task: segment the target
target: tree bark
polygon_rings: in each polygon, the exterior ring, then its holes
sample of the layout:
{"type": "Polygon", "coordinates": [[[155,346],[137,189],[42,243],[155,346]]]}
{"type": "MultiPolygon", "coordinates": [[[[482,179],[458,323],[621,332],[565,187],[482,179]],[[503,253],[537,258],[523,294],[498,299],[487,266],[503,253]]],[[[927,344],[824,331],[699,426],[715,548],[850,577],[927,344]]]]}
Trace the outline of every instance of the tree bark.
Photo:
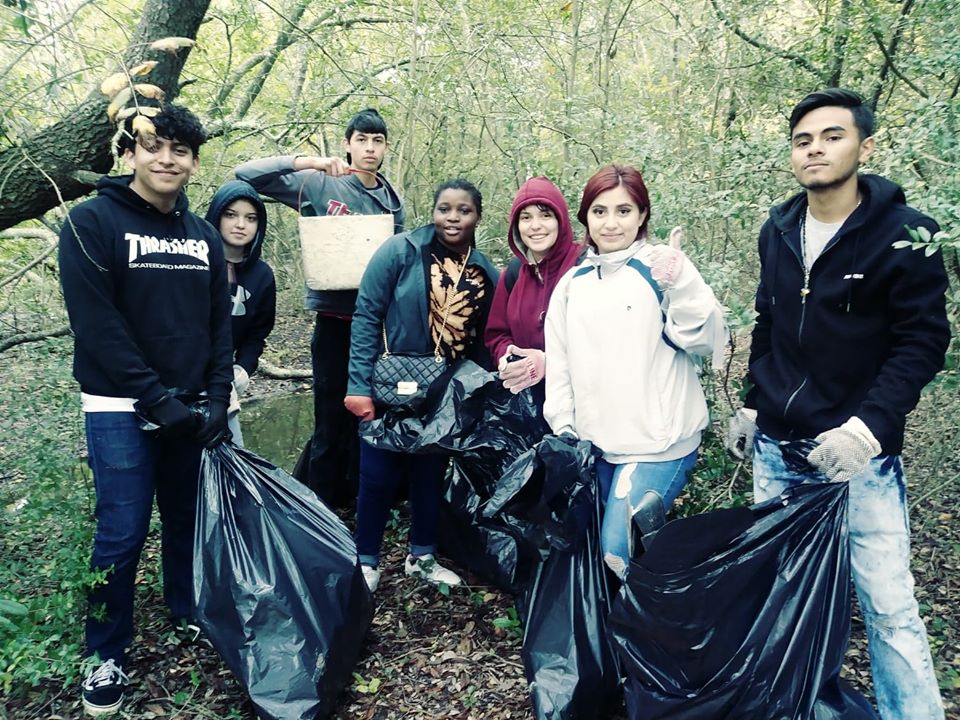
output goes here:
{"type": "MultiPolygon", "coordinates": [[[[108,172],[112,166],[110,142],[116,128],[106,116],[107,99],[96,88],[67,117],[42,129],[13,146],[0,152],[0,230],[11,227],[25,220],[37,217],[58,205],[90,193],[92,187],[74,177],[74,171],[83,170],[101,174],[108,172]]],[[[173,36],[195,38],[210,1],[198,0],[188,3],[171,0],[146,0],[140,21],[123,56],[122,67],[131,67],[144,60],[152,59],[160,62],[146,80],[164,89],[168,99],[174,99],[178,91],[178,81],[190,48],[181,49],[176,55],[150,50],[149,45],[153,40],[173,36]]]]}

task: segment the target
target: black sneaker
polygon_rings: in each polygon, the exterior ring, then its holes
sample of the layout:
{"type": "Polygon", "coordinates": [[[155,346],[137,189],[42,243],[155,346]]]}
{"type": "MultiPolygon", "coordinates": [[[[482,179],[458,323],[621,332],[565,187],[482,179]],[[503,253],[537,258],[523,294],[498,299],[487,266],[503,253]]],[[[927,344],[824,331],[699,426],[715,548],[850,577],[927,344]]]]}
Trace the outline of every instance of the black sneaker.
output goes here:
{"type": "Polygon", "coordinates": [[[89,673],[82,684],[82,701],[86,713],[91,716],[101,716],[116,713],[120,709],[123,699],[124,689],[129,680],[122,670],[112,659],[108,659],[89,673]]]}

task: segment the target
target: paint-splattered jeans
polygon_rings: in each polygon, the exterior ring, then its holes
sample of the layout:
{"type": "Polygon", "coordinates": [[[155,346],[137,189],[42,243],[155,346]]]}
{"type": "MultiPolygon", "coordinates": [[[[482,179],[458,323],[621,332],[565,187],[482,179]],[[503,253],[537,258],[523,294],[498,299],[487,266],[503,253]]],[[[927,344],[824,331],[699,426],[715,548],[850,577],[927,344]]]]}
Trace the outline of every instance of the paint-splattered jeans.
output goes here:
{"type": "MultiPolygon", "coordinates": [[[[877,705],[883,720],[943,720],[944,714],[926,633],[914,595],[914,580],[910,571],[909,525],[903,468],[900,455],[881,455],[871,460],[866,469],[850,480],[848,516],[851,568],[866,626],[877,705]]],[[[755,501],[760,502],[778,495],[793,485],[826,482],[826,477],[805,462],[805,455],[814,445],[814,441],[799,441],[783,444],[758,432],[755,437],[753,467],[755,501]]]]}
{"type": "Polygon", "coordinates": [[[696,463],[697,450],[684,457],[669,461],[613,464],[601,459],[596,464],[599,490],[605,501],[604,514],[601,530],[601,543],[605,561],[622,579],[629,565],[630,553],[631,522],[635,508],[648,490],[657,491],[663,502],[664,510],[668,511],[686,484],[690,471],[696,463]]]}

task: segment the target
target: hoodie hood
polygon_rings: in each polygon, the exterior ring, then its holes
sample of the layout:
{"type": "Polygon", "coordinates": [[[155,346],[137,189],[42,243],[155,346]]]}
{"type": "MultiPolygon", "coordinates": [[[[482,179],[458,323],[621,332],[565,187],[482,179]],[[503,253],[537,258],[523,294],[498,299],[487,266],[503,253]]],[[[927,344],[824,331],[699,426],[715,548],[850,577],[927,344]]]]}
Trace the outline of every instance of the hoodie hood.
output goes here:
{"type": "Polygon", "coordinates": [[[508,243],[511,249],[524,265],[538,265],[543,269],[552,268],[563,263],[572,248],[579,252],[574,242],[568,207],[561,192],[548,178],[540,176],[532,178],[524,183],[519,189],[515,197],[510,211],[508,243]],[[521,210],[532,204],[541,204],[551,208],[559,222],[557,239],[555,244],[538,264],[529,250],[520,239],[518,229],[518,217],[521,210]]]}
{"type": "MultiPolygon", "coordinates": [[[[861,204],[848,219],[843,228],[844,232],[854,230],[871,221],[879,215],[885,213],[891,204],[906,204],[905,194],[899,185],[878,175],[865,174],[858,176],[858,186],[861,196],[861,204]]],[[[788,233],[799,224],[802,213],[806,213],[807,203],[807,191],[802,191],[783,203],[771,208],[770,215],[771,219],[781,232],[788,233]]]]}
{"type": "Polygon", "coordinates": [[[245,259],[238,266],[254,265],[260,257],[266,230],[267,220],[265,206],[258,193],[251,184],[240,180],[233,180],[225,183],[219,188],[212,199],[205,218],[219,233],[221,216],[230,204],[239,199],[249,200],[257,210],[258,218],[258,224],[256,234],[253,240],[245,249],[245,259]]]}

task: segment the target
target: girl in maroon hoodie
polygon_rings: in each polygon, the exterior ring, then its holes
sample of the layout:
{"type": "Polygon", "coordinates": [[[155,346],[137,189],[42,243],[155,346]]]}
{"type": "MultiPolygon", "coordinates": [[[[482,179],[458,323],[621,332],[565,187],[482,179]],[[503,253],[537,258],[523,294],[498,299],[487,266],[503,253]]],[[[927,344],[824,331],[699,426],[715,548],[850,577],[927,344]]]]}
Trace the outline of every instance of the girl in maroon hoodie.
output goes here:
{"type": "Polygon", "coordinates": [[[516,256],[500,276],[493,298],[484,338],[492,359],[498,363],[498,369],[505,387],[516,393],[531,386],[539,407],[543,407],[545,362],[544,347],[544,321],[552,292],[563,274],[578,262],[582,248],[574,242],[567,205],[559,189],[545,177],[535,177],[524,183],[515,196],[510,213],[508,243],[516,256]]]}

